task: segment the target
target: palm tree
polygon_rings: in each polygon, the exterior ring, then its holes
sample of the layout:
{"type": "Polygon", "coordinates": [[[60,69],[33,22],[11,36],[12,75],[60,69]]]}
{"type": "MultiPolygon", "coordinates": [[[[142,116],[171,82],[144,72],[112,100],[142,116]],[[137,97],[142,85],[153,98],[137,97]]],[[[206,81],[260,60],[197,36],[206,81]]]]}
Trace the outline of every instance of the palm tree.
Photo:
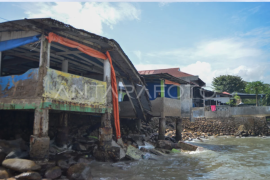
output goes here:
{"type": "Polygon", "coordinates": [[[265,88],[265,86],[263,82],[259,81],[256,81],[252,82],[248,82],[245,89],[246,92],[251,94],[253,94],[251,93],[256,94],[256,106],[258,106],[258,97],[257,99],[258,94],[263,92],[265,88]]]}

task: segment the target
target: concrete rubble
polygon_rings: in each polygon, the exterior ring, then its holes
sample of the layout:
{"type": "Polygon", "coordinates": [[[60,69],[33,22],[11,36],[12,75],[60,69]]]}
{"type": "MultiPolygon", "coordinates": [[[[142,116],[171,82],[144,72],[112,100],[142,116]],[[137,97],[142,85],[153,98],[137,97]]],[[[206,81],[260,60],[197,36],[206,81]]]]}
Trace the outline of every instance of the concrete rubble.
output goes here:
{"type": "MultiPolygon", "coordinates": [[[[67,142],[63,146],[59,147],[55,141],[57,133],[57,129],[51,128],[49,132],[50,139],[49,157],[43,161],[38,161],[30,160],[29,151],[29,144],[22,138],[10,140],[0,140],[0,179],[9,178],[11,177],[19,179],[32,179],[36,180],[44,178],[49,179],[92,179],[91,173],[91,169],[89,163],[95,160],[99,160],[95,156],[95,151],[99,152],[98,145],[98,133],[99,125],[98,120],[93,119],[90,121],[80,120],[76,119],[76,121],[70,120],[69,137],[67,142]]],[[[149,122],[143,122],[140,130],[131,127],[133,126],[127,126],[124,122],[121,126],[124,133],[122,135],[123,142],[118,144],[114,136],[111,146],[110,157],[119,156],[120,158],[103,159],[103,161],[107,161],[114,162],[114,166],[125,168],[129,167],[122,164],[127,162],[130,160],[134,161],[142,159],[149,160],[156,160],[169,154],[172,153],[170,148],[162,147],[158,146],[158,132],[158,120],[154,118],[149,122]]],[[[171,133],[163,142],[172,145],[177,144],[177,143],[171,133]]],[[[174,127],[173,120],[168,120],[167,129],[172,130],[172,132],[174,127]]],[[[175,148],[179,148],[182,146],[172,146],[175,148]]],[[[21,136],[17,133],[17,137],[21,136]]],[[[17,131],[15,127],[14,131],[17,131]]],[[[49,125],[54,126],[54,124],[49,125]]]]}

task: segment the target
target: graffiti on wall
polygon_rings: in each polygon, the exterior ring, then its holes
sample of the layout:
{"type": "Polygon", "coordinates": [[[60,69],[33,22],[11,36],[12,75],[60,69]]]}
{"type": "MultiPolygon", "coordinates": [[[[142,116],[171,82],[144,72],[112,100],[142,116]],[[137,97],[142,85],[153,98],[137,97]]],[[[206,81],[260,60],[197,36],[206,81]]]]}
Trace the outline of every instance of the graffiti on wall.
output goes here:
{"type": "Polygon", "coordinates": [[[96,80],[67,73],[55,70],[48,68],[47,70],[47,74],[44,79],[44,90],[43,97],[52,99],[60,101],[65,101],[77,103],[82,104],[106,106],[106,89],[107,85],[106,82],[96,80]]]}
{"type": "Polygon", "coordinates": [[[23,74],[19,75],[15,75],[0,77],[0,98],[30,98],[34,96],[35,94],[36,87],[37,85],[39,68],[35,68],[29,70],[23,74]]]}

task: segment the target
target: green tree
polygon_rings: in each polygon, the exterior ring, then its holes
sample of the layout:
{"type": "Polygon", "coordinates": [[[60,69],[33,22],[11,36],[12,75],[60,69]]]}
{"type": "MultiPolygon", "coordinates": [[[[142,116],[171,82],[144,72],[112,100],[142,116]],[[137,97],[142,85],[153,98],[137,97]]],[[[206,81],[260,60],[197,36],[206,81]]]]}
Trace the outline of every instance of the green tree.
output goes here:
{"type": "Polygon", "coordinates": [[[235,106],[237,101],[240,100],[240,96],[237,95],[237,92],[233,97],[233,99],[229,99],[231,100],[227,103],[225,103],[231,106],[235,106]]]}
{"type": "Polygon", "coordinates": [[[220,92],[224,92],[224,91],[229,93],[238,92],[245,92],[245,89],[246,83],[240,76],[226,75],[222,75],[218,77],[213,78],[212,85],[213,86],[215,91],[220,92]]]}
{"type": "Polygon", "coordinates": [[[262,104],[268,106],[270,105],[270,84],[264,84],[264,87],[263,94],[265,94],[265,98],[263,99],[262,104]]]}
{"type": "Polygon", "coordinates": [[[263,82],[259,81],[256,81],[252,82],[248,82],[245,89],[246,92],[252,94],[256,94],[256,107],[258,104],[258,97],[257,97],[259,93],[263,93],[266,88],[266,86],[263,82]]]}

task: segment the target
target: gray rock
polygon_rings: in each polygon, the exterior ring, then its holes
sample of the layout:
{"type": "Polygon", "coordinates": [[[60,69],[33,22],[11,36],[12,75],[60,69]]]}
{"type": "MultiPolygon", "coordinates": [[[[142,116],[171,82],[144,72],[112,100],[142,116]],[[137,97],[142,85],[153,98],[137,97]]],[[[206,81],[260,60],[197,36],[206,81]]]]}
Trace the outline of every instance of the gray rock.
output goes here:
{"type": "Polygon", "coordinates": [[[141,159],[142,155],[146,154],[144,153],[138,149],[130,145],[129,145],[127,149],[126,156],[130,159],[134,160],[138,160],[141,159]]]}
{"type": "Polygon", "coordinates": [[[33,172],[29,171],[31,172],[25,172],[20,174],[14,177],[17,179],[28,180],[40,180],[42,179],[41,175],[37,172],[33,172]]]}
{"type": "Polygon", "coordinates": [[[8,170],[2,167],[0,167],[0,179],[5,179],[10,177],[10,174],[8,170]]]}
{"type": "Polygon", "coordinates": [[[17,171],[22,172],[28,171],[32,171],[40,169],[41,167],[34,162],[34,161],[23,159],[7,159],[3,161],[2,165],[7,168],[17,171]]]}
{"type": "Polygon", "coordinates": [[[64,160],[59,160],[58,159],[57,164],[61,169],[68,169],[70,165],[64,160]]]}
{"type": "Polygon", "coordinates": [[[50,179],[54,179],[61,176],[62,172],[60,168],[61,167],[56,166],[54,167],[53,167],[49,169],[45,172],[45,177],[50,179]]]}
{"type": "Polygon", "coordinates": [[[121,148],[121,146],[117,144],[113,139],[112,142],[112,146],[115,147],[119,147],[120,149],[120,159],[119,157],[120,160],[124,158],[126,154],[123,148],[121,148]]]}
{"type": "Polygon", "coordinates": [[[76,164],[72,166],[68,169],[67,174],[68,178],[72,180],[92,180],[91,170],[89,166],[83,163],[79,163],[77,164],[76,164]]]}
{"type": "Polygon", "coordinates": [[[87,149],[85,146],[80,143],[74,143],[72,147],[73,150],[78,151],[86,151],[87,149]]]}
{"type": "Polygon", "coordinates": [[[5,159],[11,159],[16,158],[23,159],[28,157],[29,155],[29,153],[24,151],[23,153],[21,150],[14,150],[12,151],[7,155],[5,159]]]}

